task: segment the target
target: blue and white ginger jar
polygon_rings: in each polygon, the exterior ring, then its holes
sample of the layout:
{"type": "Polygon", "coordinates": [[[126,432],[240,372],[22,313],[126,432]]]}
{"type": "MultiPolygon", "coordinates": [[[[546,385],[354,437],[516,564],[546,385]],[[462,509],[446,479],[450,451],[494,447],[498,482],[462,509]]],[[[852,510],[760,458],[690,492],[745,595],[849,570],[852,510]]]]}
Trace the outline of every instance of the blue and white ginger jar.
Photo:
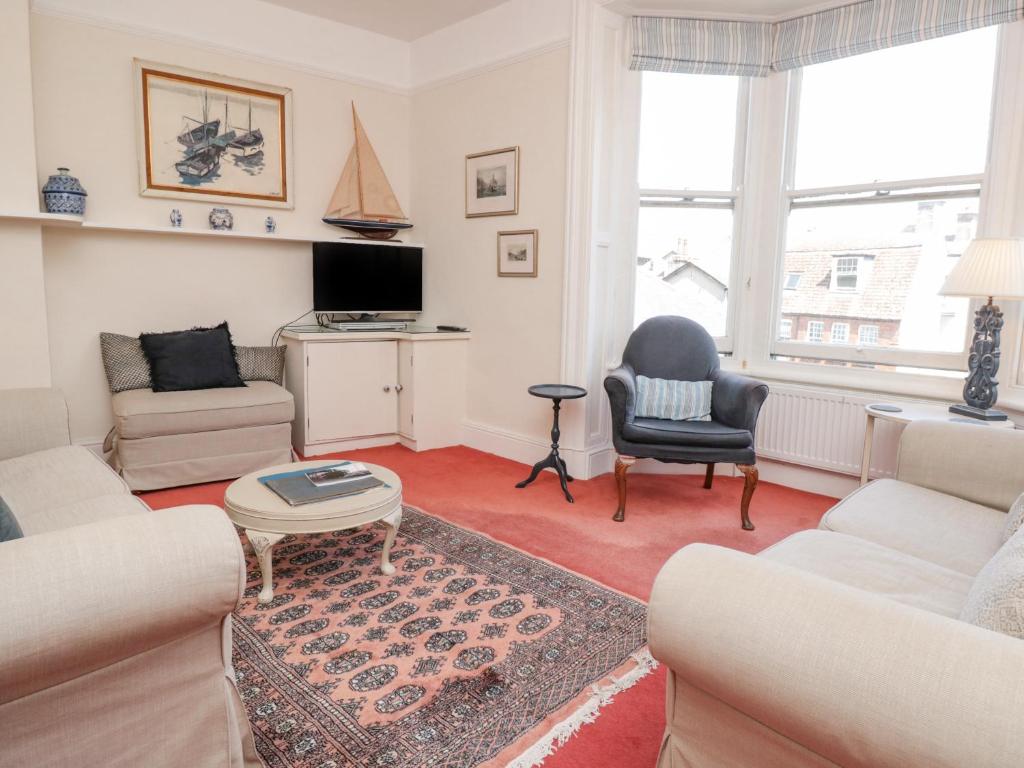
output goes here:
{"type": "Polygon", "coordinates": [[[69,175],[69,168],[58,168],[58,173],[50,176],[42,189],[43,197],[47,212],[61,214],[84,215],[87,193],[77,178],[69,175]]]}

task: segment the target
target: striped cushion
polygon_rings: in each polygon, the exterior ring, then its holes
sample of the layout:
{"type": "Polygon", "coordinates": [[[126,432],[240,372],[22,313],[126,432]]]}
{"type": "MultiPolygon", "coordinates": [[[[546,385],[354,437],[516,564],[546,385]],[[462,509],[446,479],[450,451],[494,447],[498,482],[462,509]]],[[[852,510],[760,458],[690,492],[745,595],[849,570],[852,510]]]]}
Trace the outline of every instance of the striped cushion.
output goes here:
{"type": "Polygon", "coordinates": [[[693,382],[651,378],[637,375],[637,399],[635,413],[637,417],[657,418],[678,421],[710,421],[713,381],[699,381],[693,382]]]}

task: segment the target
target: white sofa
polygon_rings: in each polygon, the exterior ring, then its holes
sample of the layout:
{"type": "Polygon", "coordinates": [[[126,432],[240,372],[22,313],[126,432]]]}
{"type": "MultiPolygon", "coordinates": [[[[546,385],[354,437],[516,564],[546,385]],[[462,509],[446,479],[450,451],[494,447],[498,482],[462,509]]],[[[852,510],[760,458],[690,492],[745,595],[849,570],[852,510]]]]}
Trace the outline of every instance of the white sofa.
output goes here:
{"type": "Polygon", "coordinates": [[[658,768],[842,766],[848,768],[1002,768],[1024,765],[1024,640],[957,620],[975,577],[1001,546],[1006,513],[1024,487],[1024,432],[939,422],[919,422],[903,432],[896,480],[877,480],[859,489],[825,513],[818,530],[801,531],[755,556],[709,545],[689,545],[671,558],[657,577],[650,601],[650,645],[653,655],[668,667],[667,726],[658,768]]]}
{"type": "Polygon", "coordinates": [[[260,765],[244,710],[234,686],[231,664],[231,615],[244,586],[244,558],[236,532],[221,509],[211,506],[187,506],[152,512],[110,467],[86,448],[69,445],[67,409],[63,397],[55,390],[0,390],[0,495],[15,515],[25,537],[0,543],[0,766],[85,766],[166,768],[185,766],[240,768],[260,765]]]}

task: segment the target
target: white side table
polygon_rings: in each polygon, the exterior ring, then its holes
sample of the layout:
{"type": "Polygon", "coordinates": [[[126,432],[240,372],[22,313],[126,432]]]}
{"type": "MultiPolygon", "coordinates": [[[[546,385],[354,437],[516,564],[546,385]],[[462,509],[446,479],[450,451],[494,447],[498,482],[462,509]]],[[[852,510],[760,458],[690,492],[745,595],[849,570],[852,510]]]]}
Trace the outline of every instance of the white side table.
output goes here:
{"type": "Polygon", "coordinates": [[[363,462],[367,469],[386,484],[359,494],[292,507],[257,479],[262,476],[337,464],[336,459],[303,462],[266,468],[239,478],[226,489],[224,503],[225,512],[235,525],[244,529],[258,559],[262,574],[263,585],[259,597],[259,603],[269,603],[273,598],[272,555],[273,546],[288,534],[310,534],[357,527],[380,520],[388,527],[381,553],[381,571],[388,576],[396,571],[389,558],[402,516],[402,484],[397,475],[387,468],[363,462]]]}
{"type": "Polygon", "coordinates": [[[976,425],[981,427],[1014,428],[1015,424],[1011,420],[999,421],[983,421],[950,413],[947,406],[918,403],[893,403],[902,410],[895,412],[880,410],[876,407],[882,403],[864,406],[867,418],[862,459],[860,484],[864,485],[868,482],[875,422],[878,419],[904,424],[922,420],[933,420],[976,425]]]}

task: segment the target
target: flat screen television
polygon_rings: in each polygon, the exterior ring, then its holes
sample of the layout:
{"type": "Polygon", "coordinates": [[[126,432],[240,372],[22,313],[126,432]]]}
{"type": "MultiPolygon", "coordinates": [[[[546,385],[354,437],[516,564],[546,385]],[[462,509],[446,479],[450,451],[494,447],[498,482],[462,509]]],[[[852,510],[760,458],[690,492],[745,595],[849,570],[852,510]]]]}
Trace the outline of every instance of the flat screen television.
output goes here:
{"type": "Polygon", "coordinates": [[[328,313],[393,313],[422,311],[422,248],[382,243],[315,242],[313,246],[313,267],[314,311],[328,313]]]}

